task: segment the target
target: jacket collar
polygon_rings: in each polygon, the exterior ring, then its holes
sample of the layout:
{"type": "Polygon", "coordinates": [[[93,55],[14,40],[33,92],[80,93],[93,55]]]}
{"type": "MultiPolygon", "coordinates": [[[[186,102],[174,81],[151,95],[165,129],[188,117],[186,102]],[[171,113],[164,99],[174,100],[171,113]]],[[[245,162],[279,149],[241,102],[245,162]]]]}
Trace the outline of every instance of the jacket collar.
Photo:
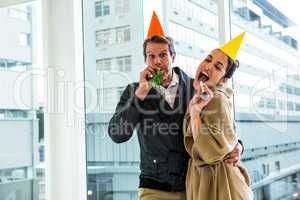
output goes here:
{"type": "Polygon", "coordinates": [[[227,87],[226,87],[219,85],[220,86],[216,86],[214,89],[214,91],[217,91],[223,93],[227,98],[231,98],[233,94],[233,90],[231,88],[227,87]]]}

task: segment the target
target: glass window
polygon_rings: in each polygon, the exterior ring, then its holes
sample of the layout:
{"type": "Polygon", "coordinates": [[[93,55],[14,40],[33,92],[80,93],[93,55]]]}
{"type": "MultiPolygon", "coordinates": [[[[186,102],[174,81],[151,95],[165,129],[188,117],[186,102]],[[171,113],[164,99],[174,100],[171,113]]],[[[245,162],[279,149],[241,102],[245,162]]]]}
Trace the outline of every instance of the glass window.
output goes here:
{"type": "Polygon", "coordinates": [[[300,111],[300,104],[299,103],[295,103],[295,109],[296,111],[300,111]]]}
{"type": "Polygon", "coordinates": [[[130,41],[130,28],[131,27],[128,26],[124,27],[116,28],[116,42],[119,44],[125,43],[130,41]]]}
{"type": "Polygon", "coordinates": [[[20,6],[16,6],[14,7],[8,8],[8,13],[10,17],[21,20],[25,21],[29,21],[30,19],[31,14],[30,9],[30,5],[29,7],[22,5],[18,5],[20,6]]]}
{"type": "Polygon", "coordinates": [[[10,118],[27,118],[28,116],[26,111],[20,110],[6,110],[5,117],[9,119],[10,118]]]}
{"type": "Polygon", "coordinates": [[[30,71],[32,66],[36,66],[36,58],[42,59],[40,54],[35,47],[30,44],[32,39],[37,45],[42,43],[39,35],[41,24],[39,24],[39,14],[41,10],[41,0],[36,1],[5,1],[12,6],[4,6],[1,2],[0,15],[1,26],[0,37],[0,77],[1,83],[0,92],[1,94],[0,99],[0,159],[0,200],[45,200],[45,186],[44,175],[45,169],[43,164],[43,160],[39,159],[44,150],[38,150],[39,145],[39,140],[43,138],[43,135],[39,138],[39,126],[36,114],[37,96],[36,83],[30,71]],[[20,107],[20,102],[17,102],[16,93],[20,93],[20,97],[25,105],[20,107]],[[22,80],[21,87],[17,88],[17,81],[26,76],[26,80],[22,80]],[[13,5],[12,2],[28,2],[26,3],[13,5]]]}
{"type": "Polygon", "coordinates": [[[104,30],[96,31],[96,47],[98,47],[105,46],[113,44],[113,36],[112,29],[106,29],[108,30],[104,30]]]}
{"type": "Polygon", "coordinates": [[[26,175],[27,177],[26,170],[27,169],[21,168],[17,168],[15,169],[6,169],[0,170],[0,184],[7,184],[15,182],[15,181],[26,180],[26,175]]]}
{"type": "Polygon", "coordinates": [[[6,67],[6,60],[4,60],[0,59],[0,69],[5,69],[6,67]]]}
{"type": "Polygon", "coordinates": [[[21,46],[30,46],[31,44],[30,34],[26,33],[20,33],[19,38],[19,42],[21,46]]]}
{"type": "Polygon", "coordinates": [[[300,88],[296,87],[294,89],[294,94],[298,96],[300,96],[300,88]]]}
{"type": "Polygon", "coordinates": [[[116,58],[117,62],[118,70],[122,72],[127,72],[131,71],[131,56],[125,56],[127,57],[122,57],[116,58]]]}
{"type": "Polygon", "coordinates": [[[279,100],[279,105],[281,110],[285,110],[286,108],[286,102],[280,101],[279,100]]]}
{"type": "Polygon", "coordinates": [[[1,109],[0,112],[0,119],[4,119],[5,117],[5,110],[1,109]]]}
{"type": "Polygon", "coordinates": [[[125,60],[125,71],[127,72],[131,71],[131,56],[126,57],[124,58],[125,60]]]}
{"type": "Polygon", "coordinates": [[[95,4],[95,15],[96,17],[100,17],[110,15],[110,0],[99,0],[101,1],[96,1],[95,4]]]}
{"type": "Polygon", "coordinates": [[[130,42],[130,27],[128,26],[126,27],[118,28],[116,29],[117,43],[121,44],[122,43],[130,42]]]}
{"type": "MultiPolygon", "coordinates": [[[[192,78],[195,74],[198,64],[205,54],[218,46],[218,18],[216,10],[216,3],[209,0],[199,1],[182,0],[156,1],[115,0],[110,3],[110,14],[100,20],[91,20],[90,15],[94,2],[83,1],[84,42],[85,62],[85,80],[96,87],[97,96],[85,95],[86,102],[90,102],[90,98],[97,98],[98,104],[96,108],[87,111],[86,115],[87,161],[87,171],[88,177],[87,184],[89,200],[111,199],[116,200],[137,200],[138,196],[140,153],[138,139],[135,133],[129,141],[121,144],[114,143],[108,136],[108,124],[127,85],[138,81],[140,72],[145,68],[143,53],[143,41],[148,29],[149,20],[146,16],[151,16],[153,7],[157,8],[165,18],[160,20],[164,23],[166,33],[175,40],[176,57],[174,66],[178,66],[187,72],[192,78]],[[177,18],[170,14],[169,9],[173,5],[178,9],[177,18]],[[111,71],[100,73],[107,68],[105,64],[108,60],[111,71]],[[96,37],[96,45],[91,44],[90,39],[96,37]],[[203,13],[203,18],[194,16],[198,13],[203,13]]],[[[95,16],[103,16],[103,3],[100,7],[100,1],[96,1],[96,11],[100,13],[95,16]]]]}
{"type": "Polygon", "coordinates": [[[237,58],[240,62],[240,66],[233,76],[233,85],[235,89],[234,102],[236,127],[237,132],[245,145],[245,151],[242,157],[242,160],[250,173],[253,181],[252,185],[254,193],[254,199],[258,200],[269,199],[280,199],[285,196],[289,198],[293,193],[297,191],[293,184],[289,179],[299,174],[300,168],[281,177],[277,171],[288,170],[298,165],[300,160],[294,158],[299,154],[299,149],[294,146],[300,144],[300,139],[297,135],[300,129],[300,117],[299,112],[295,112],[299,107],[299,98],[298,93],[299,83],[298,76],[300,63],[298,47],[297,46],[299,38],[297,32],[299,29],[298,23],[299,13],[292,4],[284,6],[283,2],[272,0],[265,1],[239,0],[231,0],[231,25],[230,23],[232,37],[236,36],[243,31],[247,32],[237,58]],[[267,179],[272,181],[265,182],[267,179]]]}
{"type": "Polygon", "coordinates": [[[108,71],[112,69],[111,66],[112,59],[110,58],[106,58],[108,59],[103,59],[97,60],[97,69],[100,70],[108,70],[108,71]]]}
{"type": "Polygon", "coordinates": [[[280,161],[275,161],[275,166],[276,170],[280,171],[280,161]]]}
{"type": "Polygon", "coordinates": [[[0,60],[0,68],[7,70],[16,71],[24,71],[29,70],[31,65],[29,64],[31,63],[25,63],[21,61],[11,60],[6,60],[2,59],[4,60],[0,60]]]}
{"type": "Polygon", "coordinates": [[[128,13],[130,10],[130,0],[115,0],[115,12],[117,15],[122,14],[128,13]]]}
{"type": "Polygon", "coordinates": [[[294,108],[293,104],[294,106],[293,102],[288,102],[287,104],[287,108],[289,111],[293,111],[294,109],[294,108]]]}

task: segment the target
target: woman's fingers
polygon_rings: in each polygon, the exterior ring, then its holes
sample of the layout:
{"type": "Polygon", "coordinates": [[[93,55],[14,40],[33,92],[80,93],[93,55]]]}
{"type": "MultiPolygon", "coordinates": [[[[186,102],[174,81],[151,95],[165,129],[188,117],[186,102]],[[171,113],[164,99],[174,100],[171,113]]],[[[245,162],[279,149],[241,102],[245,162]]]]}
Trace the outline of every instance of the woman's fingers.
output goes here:
{"type": "Polygon", "coordinates": [[[195,94],[194,95],[192,99],[192,103],[195,104],[195,103],[206,105],[213,97],[213,92],[205,85],[204,84],[203,88],[199,88],[195,94]],[[205,91],[207,92],[206,96],[203,95],[201,91],[205,91]]]}
{"type": "Polygon", "coordinates": [[[200,96],[204,93],[209,93],[206,95],[212,96],[213,94],[212,90],[210,90],[206,84],[201,81],[200,82],[199,87],[196,92],[195,94],[199,95],[200,96]]]}
{"type": "Polygon", "coordinates": [[[196,94],[200,95],[204,92],[205,86],[205,85],[201,80],[198,88],[196,94]]]}

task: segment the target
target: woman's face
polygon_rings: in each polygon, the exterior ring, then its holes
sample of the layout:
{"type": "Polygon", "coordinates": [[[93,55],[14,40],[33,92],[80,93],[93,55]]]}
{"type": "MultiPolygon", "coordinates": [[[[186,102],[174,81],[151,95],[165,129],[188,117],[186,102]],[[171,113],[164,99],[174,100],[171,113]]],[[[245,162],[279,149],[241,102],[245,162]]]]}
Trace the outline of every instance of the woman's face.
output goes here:
{"type": "Polygon", "coordinates": [[[196,90],[200,87],[200,81],[201,81],[211,88],[216,86],[221,83],[226,72],[228,59],[226,55],[221,50],[215,49],[217,50],[214,50],[202,61],[198,67],[196,74],[194,83],[193,85],[196,90]]]}

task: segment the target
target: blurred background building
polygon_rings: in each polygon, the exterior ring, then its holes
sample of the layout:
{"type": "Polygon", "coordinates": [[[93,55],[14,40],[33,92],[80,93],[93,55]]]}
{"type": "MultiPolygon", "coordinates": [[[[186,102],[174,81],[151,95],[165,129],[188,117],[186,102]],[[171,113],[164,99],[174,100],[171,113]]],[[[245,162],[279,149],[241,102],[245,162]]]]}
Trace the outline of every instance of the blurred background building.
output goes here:
{"type": "Polygon", "coordinates": [[[35,24],[32,19],[35,15],[35,11],[31,4],[24,4],[20,5],[0,8],[0,22],[1,26],[0,37],[0,80],[1,84],[0,91],[1,95],[0,100],[0,200],[34,200],[39,199],[39,184],[36,180],[37,167],[39,163],[39,153],[38,149],[39,135],[39,122],[36,116],[36,102],[35,83],[30,73],[29,73],[32,68],[32,50],[33,42],[32,38],[35,38],[35,24]]]}
{"type": "MultiPolygon", "coordinates": [[[[174,38],[177,55],[174,65],[179,66],[193,77],[200,60],[211,50],[219,46],[218,8],[217,1],[205,0],[167,0],[163,1],[105,0],[85,0],[84,5],[84,33],[85,63],[85,79],[97,88],[97,102],[92,103],[95,96],[86,92],[87,112],[87,128],[88,196],[90,200],[110,199],[119,200],[127,200],[137,199],[137,194],[139,167],[139,149],[136,135],[124,144],[114,144],[107,135],[107,125],[124,88],[129,83],[138,80],[139,73],[144,67],[142,51],[142,45],[153,9],[157,10],[166,33],[174,38]]],[[[230,5],[231,35],[235,36],[243,31],[247,32],[246,38],[239,54],[240,66],[231,84],[236,93],[233,99],[237,132],[244,143],[245,149],[242,159],[252,176],[254,193],[257,200],[270,199],[295,199],[299,196],[300,180],[300,158],[298,154],[300,150],[300,89],[298,41],[295,35],[286,31],[291,27],[297,25],[283,11],[270,1],[262,0],[232,0],[230,5]]]]}
{"type": "MultiPolygon", "coordinates": [[[[220,0],[83,0],[84,67],[86,86],[85,96],[86,102],[86,128],[87,184],[89,200],[137,200],[137,193],[139,169],[139,148],[136,134],[128,142],[115,145],[107,135],[107,125],[123,90],[127,84],[138,80],[139,72],[145,67],[142,45],[149,23],[153,8],[158,14],[166,33],[174,38],[177,56],[174,64],[180,67],[193,77],[199,63],[209,51],[219,46],[221,25],[220,13],[230,10],[229,34],[233,37],[243,31],[247,33],[239,55],[240,66],[230,85],[236,91],[233,99],[236,128],[245,148],[242,159],[252,177],[255,200],[281,200],[300,199],[300,157],[296,155],[300,152],[300,66],[298,44],[299,36],[289,30],[293,27],[299,28],[295,18],[291,18],[288,11],[279,6],[276,0],[230,0],[230,8],[221,8],[220,0]]],[[[32,75],[31,71],[40,55],[37,48],[38,30],[37,12],[42,12],[35,6],[38,1],[0,8],[0,84],[0,200],[45,200],[45,180],[43,119],[45,102],[38,102],[39,92],[36,87],[40,85],[32,75]]],[[[55,162],[52,167],[61,166],[55,162]]]]}

